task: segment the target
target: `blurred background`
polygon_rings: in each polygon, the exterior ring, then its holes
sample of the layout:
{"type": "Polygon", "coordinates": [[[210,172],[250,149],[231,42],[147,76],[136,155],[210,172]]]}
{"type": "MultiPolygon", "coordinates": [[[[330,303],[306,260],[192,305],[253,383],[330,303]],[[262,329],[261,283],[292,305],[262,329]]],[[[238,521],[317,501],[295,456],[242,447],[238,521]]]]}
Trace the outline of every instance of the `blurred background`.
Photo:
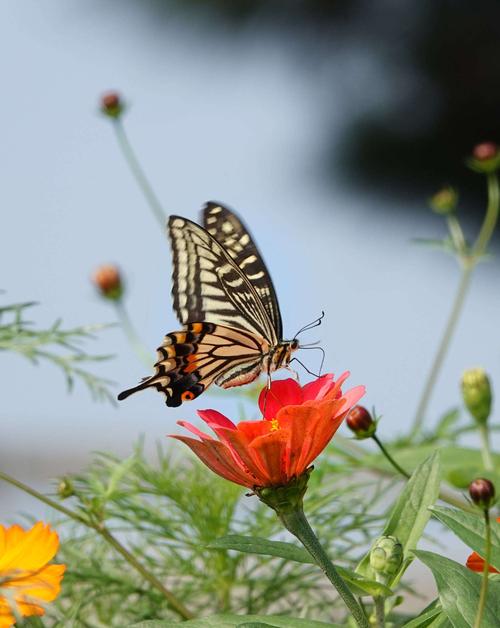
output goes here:
{"type": "MultiPolygon", "coordinates": [[[[62,316],[65,326],[116,322],[115,310],[97,296],[89,278],[96,265],[116,262],[125,276],[127,309],[146,347],[153,352],[166,332],[179,328],[170,305],[170,249],[118,150],[111,125],[98,111],[100,94],[117,88],[128,105],[125,120],[129,136],[166,211],[195,219],[203,202],[215,198],[235,208],[252,230],[275,280],[288,336],[326,310],[324,324],[302,341],[320,340],[327,353],[326,370],[338,373],[349,368],[352,384],[366,384],[366,404],[384,415],[380,435],[392,437],[409,426],[458,283],[458,266],[451,256],[411,243],[417,237],[439,238],[445,235],[444,221],[429,210],[425,201],[445,182],[461,188],[460,212],[471,239],[476,234],[485,205],[484,179],[466,169],[463,161],[477,142],[500,139],[500,6],[493,1],[420,3],[416,1],[248,0],[156,0],[16,2],[0,3],[0,42],[2,65],[1,133],[2,303],[38,300],[29,317],[42,327],[62,316]]],[[[127,455],[141,433],[150,447],[176,429],[176,419],[193,420],[196,409],[214,405],[235,415],[235,399],[206,396],[179,409],[167,409],[161,396],[149,391],[117,406],[94,403],[80,384],[68,395],[60,372],[50,364],[37,367],[10,353],[0,353],[2,377],[0,438],[2,469],[47,491],[52,477],[80,469],[96,449],[127,455]]],[[[429,426],[445,411],[460,403],[458,381],[465,367],[484,366],[498,386],[500,375],[498,260],[479,267],[460,324],[430,406],[429,426]]],[[[148,374],[118,327],[100,332],[86,348],[89,352],[116,356],[93,370],[115,381],[114,394],[148,374]]],[[[0,485],[0,520],[13,521],[22,510],[43,514],[45,509],[4,484],[0,485]]],[[[315,351],[300,356],[313,371],[320,365],[315,351]]],[[[456,547],[456,557],[465,557],[466,549],[456,547]]]]}

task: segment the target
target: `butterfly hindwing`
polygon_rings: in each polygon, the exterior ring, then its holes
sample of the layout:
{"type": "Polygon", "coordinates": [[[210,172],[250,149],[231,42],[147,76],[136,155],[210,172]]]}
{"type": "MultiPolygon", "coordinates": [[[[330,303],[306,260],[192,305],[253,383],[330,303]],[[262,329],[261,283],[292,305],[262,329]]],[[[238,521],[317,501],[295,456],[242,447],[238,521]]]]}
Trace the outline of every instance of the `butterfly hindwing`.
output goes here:
{"type": "Polygon", "coordinates": [[[268,270],[259,251],[246,227],[238,217],[228,207],[212,201],[206,203],[202,210],[202,225],[210,234],[230,255],[238,267],[242,270],[257,293],[273,326],[278,339],[282,339],[282,320],[277,296],[268,270]]]}
{"type": "Polygon", "coordinates": [[[155,373],[150,377],[144,378],[140,384],[121,393],[118,398],[123,399],[134,393],[151,387],[165,394],[167,406],[176,407],[183,402],[198,397],[210,384],[215,383],[225,388],[250,382],[257,377],[261,370],[263,354],[268,348],[266,344],[249,333],[205,322],[187,324],[185,330],[167,334],[162,345],[158,349],[158,360],[155,365],[155,373]]]}
{"type": "Polygon", "coordinates": [[[203,228],[187,219],[172,215],[169,220],[169,232],[173,254],[173,287],[172,291],[175,310],[181,323],[186,324],[196,321],[204,321],[249,332],[273,345],[279,341],[275,328],[261,299],[255,288],[224,247],[203,228]]]}

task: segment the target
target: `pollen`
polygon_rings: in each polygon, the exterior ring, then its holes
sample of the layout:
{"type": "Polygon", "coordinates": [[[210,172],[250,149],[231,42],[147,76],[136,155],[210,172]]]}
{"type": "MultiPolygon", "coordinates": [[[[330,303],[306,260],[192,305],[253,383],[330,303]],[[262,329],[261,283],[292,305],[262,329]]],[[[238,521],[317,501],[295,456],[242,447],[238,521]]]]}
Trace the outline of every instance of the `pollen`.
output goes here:
{"type": "Polygon", "coordinates": [[[270,421],[271,423],[271,431],[275,431],[279,429],[279,424],[276,418],[275,418],[270,421]]]}

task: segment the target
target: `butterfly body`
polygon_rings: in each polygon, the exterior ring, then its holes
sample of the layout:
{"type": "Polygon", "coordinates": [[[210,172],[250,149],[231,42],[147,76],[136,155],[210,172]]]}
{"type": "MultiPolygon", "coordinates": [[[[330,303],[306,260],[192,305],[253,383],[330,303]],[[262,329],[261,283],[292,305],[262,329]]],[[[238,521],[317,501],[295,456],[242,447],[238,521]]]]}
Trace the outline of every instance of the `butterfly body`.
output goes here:
{"type": "Polygon", "coordinates": [[[202,213],[203,227],[187,219],[177,216],[170,216],[168,227],[173,256],[173,287],[172,292],[174,309],[185,329],[167,334],[158,350],[154,375],[145,378],[136,386],[121,393],[118,398],[123,399],[150,386],[165,394],[167,405],[174,407],[197,397],[213,383],[223,388],[229,388],[253,382],[261,372],[269,374],[288,365],[293,352],[300,347],[297,340],[283,340],[281,316],[272,281],[258,250],[239,218],[228,208],[216,203],[206,203],[202,213]]]}

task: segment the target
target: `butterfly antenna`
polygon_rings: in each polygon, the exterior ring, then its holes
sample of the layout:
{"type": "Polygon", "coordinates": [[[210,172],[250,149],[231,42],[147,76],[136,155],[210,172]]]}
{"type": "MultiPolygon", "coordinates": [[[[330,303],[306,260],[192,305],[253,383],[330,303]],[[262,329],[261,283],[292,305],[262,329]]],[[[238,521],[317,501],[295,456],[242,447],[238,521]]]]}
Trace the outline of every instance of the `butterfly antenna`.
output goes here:
{"type": "Polygon", "coordinates": [[[322,319],[323,319],[325,315],[325,311],[322,311],[320,316],[312,322],[306,325],[299,330],[294,336],[294,338],[295,338],[302,333],[306,331],[314,328],[321,325],[322,319]]]}

